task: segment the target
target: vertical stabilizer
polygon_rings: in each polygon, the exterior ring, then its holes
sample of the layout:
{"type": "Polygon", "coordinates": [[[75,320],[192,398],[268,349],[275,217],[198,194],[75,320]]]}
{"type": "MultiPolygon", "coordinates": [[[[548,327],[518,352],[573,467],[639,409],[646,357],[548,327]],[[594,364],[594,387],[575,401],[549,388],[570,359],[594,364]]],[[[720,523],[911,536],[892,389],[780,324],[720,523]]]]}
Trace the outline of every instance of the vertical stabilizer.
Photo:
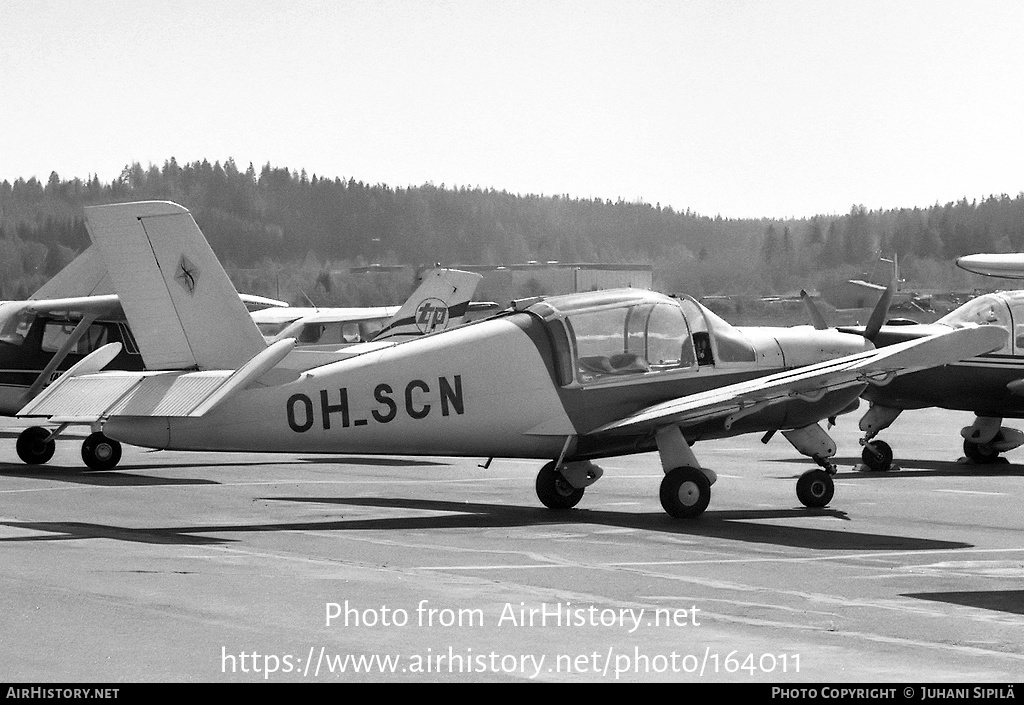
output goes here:
{"type": "Polygon", "coordinates": [[[470,301],[483,275],[454,269],[435,269],[424,274],[420,285],[381,331],[374,337],[374,341],[402,338],[416,337],[448,329],[463,323],[470,301]]]}
{"type": "Polygon", "coordinates": [[[85,208],[88,231],[100,255],[129,322],[147,368],[153,370],[194,369],[236,369],[265,348],[265,342],[219,262],[187,209],[171,202],[150,201],[89,207],[85,208]]]}
{"type": "Polygon", "coordinates": [[[101,295],[114,293],[101,256],[95,246],[89,246],[51,279],[30,296],[30,300],[52,299],[101,295]]]}

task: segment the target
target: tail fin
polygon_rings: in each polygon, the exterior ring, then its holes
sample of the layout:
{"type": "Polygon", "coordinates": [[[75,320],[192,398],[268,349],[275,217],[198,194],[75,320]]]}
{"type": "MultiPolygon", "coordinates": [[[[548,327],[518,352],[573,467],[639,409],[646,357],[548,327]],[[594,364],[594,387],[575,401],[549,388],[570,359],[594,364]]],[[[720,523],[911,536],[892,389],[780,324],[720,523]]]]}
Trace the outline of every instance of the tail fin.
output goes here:
{"type": "Polygon", "coordinates": [[[147,368],[153,370],[196,369],[237,369],[266,347],[264,340],[212,250],[187,209],[170,202],[149,201],[89,207],[85,208],[87,229],[102,258],[129,322],[147,368]]]}
{"type": "Polygon", "coordinates": [[[455,269],[434,269],[423,275],[421,284],[383,329],[374,337],[374,341],[415,337],[448,329],[462,323],[482,275],[455,269]]]}
{"type": "Polygon", "coordinates": [[[100,295],[113,293],[112,285],[96,246],[89,246],[52,278],[29,297],[32,300],[52,299],[100,295]]]}

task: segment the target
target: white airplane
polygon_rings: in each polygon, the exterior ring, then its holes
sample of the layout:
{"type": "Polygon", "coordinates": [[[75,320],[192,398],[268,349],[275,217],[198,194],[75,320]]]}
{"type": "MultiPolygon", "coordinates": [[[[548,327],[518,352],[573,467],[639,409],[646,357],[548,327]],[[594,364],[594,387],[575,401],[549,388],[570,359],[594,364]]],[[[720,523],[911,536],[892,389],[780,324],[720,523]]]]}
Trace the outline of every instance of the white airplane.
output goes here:
{"type": "Polygon", "coordinates": [[[657,450],[665,475],[660,488],[661,505],[673,517],[694,517],[706,510],[715,473],[698,462],[690,446],[697,440],[776,430],[821,467],[804,472],[797,483],[797,496],[805,506],[822,507],[832,501],[835,445],[817,421],[852,409],[867,384],[882,384],[899,374],[947,363],[1003,345],[1007,331],[988,327],[964,328],[878,350],[863,337],[809,328],[734,328],[689,297],[677,299],[638,289],[603,291],[523,300],[496,316],[398,343],[370,342],[348,347],[349,356],[320,366],[288,364],[296,352],[293,338],[267,345],[238,299],[187,210],[170,202],[147,202],[86,208],[87,229],[105,259],[150,371],[101,371],[120,351],[117,342],[97,349],[26,405],[18,416],[49,419],[50,423],[88,423],[104,438],[152,448],[218,451],[267,451],[539,458],[548,460],[535,481],[539,500],[550,508],[574,507],[602,472],[593,459],[657,450]],[[135,327],[135,320],[160,324],[135,327]]]}

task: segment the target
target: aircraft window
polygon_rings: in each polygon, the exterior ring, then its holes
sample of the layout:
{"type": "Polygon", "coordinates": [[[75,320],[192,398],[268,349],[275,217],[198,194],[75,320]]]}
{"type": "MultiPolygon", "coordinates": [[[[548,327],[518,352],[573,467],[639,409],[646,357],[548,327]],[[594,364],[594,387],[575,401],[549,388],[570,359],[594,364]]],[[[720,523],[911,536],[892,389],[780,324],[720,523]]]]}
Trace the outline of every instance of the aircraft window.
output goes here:
{"type": "MultiPolygon", "coordinates": [[[[965,304],[940,320],[939,322],[953,325],[964,324],[997,325],[1010,330],[1009,312],[1005,304],[1000,300],[991,296],[982,296],[965,304]]],[[[1009,340],[1005,346],[994,352],[1009,353],[1010,345],[1009,340]]]]}
{"type": "Polygon", "coordinates": [[[13,316],[6,321],[0,331],[0,341],[14,345],[19,345],[23,344],[35,319],[35,314],[30,313],[26,313],[18,316],[13,316]]]}
{"type": "MultiPolygon", "coordinates": [[[[57,352],[66,342],[70,338],[76,327],[75,323],[59,322],[47,322],[44,328],[42,341],[40,347],[45,352],[57,352]]],[[[90,326],[69,352],[84,355],[92,352],[108,342],[108,332],[106,326],[101,324],[96,324],[90,326]]]]}
{"type": "Polygon", "coordinates": [[[362,341],[359,325],[357,321],[351,321],[342,323],[341,336],[344,343],[357,343],[362,341]]]}
{"type": "Polygon", "coordinates": [[[646,362],[638,353],[626,351],[627,333],[627,321],[630,311],[630,307],[617,307],[575,314],[569,317],[571,324],[570,329],[575,333],[578,368],[578,377],[581,382],[589,382],[606,376],[627,374],[647,371],[648,367],[646,362]]]}
{"type": "Polygon", "coordinates": [[[647,335],[648,320],[655,305],[643,305],[630,308],[627,319],[626,342],[626,351],[640,355],[646,355],[647,335]]]}
{"type": "Polygon", "coordinates": [[[710,337],[707,331],[693,333],[693,341],[696,353],[696,358],[699,365],[707,365],[714,364],[713,351],[712,353],[710,337]]]}
{"type": "Polygon", "coordinates": [[[577,378],[582,384],[611,376],[665,371],[694,365],[695,360],[686,319],[678,306],[665,304],[641,304],[633,306],[624,306],[570,315],[566,320],[566,328],[575,339],[577,358],[577,378]]]}
{"type": "Polygon", "coordinates": [[[755,352],[747,339],[729,323],[712,312],[699,306],[695,302],[685,299],[680,303],[693,332],[693,341],[697,351],[697,360],[700,365],[714,364],[713,350],[717,351],[718,362],[753,362],[756,358],[755,352]],[[714,339],[712,345],[712,334],[714,339]]]}
{"type": "Polygon", "coordinates": [[[267,322],[257,323],[257,326],[260,332],[264,337],[271,338],[275,336],[286,328],[293,321],[286,321],[284,322],[267,322]]]}
{"type": "Polygon", "coordinates": [[[381,318],[377,319],[368,319],[359,322],[359,329],[362,341],[368,341],[375,337],[384,327],[389,319],[387,318],[381,318]]]}
{"type": "Polygon", "coordinates": [[[654,307],[648,320],[646,338],[646,356],[653,369],[661,370],[693,366],[695,359],[693,348],[690,343],[689,327],[681,309],[673,305],[659,305],[654,307]]]}
{"type": "Polygon", "coordinates": [[[304,325],[297,339],[298,344],[314,344],[320,341],[324,330],[322,325],[314,323],[304,325]]]}

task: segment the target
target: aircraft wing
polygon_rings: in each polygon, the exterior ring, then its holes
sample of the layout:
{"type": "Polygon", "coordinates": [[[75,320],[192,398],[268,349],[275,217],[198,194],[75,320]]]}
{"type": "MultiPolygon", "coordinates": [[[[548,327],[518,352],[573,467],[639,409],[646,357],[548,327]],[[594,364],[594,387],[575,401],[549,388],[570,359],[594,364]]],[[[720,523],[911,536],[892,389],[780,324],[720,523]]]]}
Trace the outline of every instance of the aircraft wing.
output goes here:
{"type": "Polygon", "coordinates": [[[31,299],[21,302],[20,311],[27,313],[34,313],[92,315],[96,317],[106,317],[115,316],[123,319],[123,311],[118,296],[114,294],[41,299],[31,299]]]}
{"type": "Polygon", "coordinates": [[[1005,253],[1003,254],[977,254],[960,257],[956,261],[957,266],[967,271],[984,275],[1003,278],[1016,279],[1024,279],[1024,253],[1005,253]]]}
{"type": "Polygon", "coordinates": [[[652,406],[594,430],[593,433],[621,431],[654,430],[673,424],[687,426],[721,417],[729,424],[729,415],[793,399],[816,400],[828,392],[856,385],[885,384],[894,376],[952,363],[999,349],[1005,342],[1008,332],[999,326],[979,326],[958,329],[832,360],[679,398],[652,406]]]}

